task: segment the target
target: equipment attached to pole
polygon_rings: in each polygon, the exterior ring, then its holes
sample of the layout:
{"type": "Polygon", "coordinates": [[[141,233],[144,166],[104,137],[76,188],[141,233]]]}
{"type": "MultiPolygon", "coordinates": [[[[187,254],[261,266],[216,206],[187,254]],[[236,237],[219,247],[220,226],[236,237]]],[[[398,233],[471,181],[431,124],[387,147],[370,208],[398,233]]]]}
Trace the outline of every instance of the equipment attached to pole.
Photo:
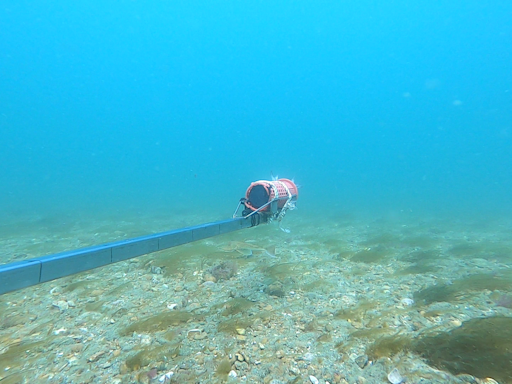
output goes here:
{"type": "Polygon", "coordinates": [[[6,293],[107,265],[192,242],[273,221],[281,222],[288,210],[293,210],[298,197],[298,189],[294,182],[288,179],[278,179],[270,181],[262,180],[251,183],[246,192],[245,197],[241,198],[231,219],[129,239],[35,258],[23,261],[0,265],[0,295],[6,293]],[[241,206],[245,207],[241,216],[237,216],[241,206]]]}
{"type": "Polygon", "coordinates": [[[290,231],[281,227],[281,221],[284,217],[287,211],[295,209],[295,203],[298,197],[298,188],[292,180],[283,178],[270,181],[264,180],[257,181],[252,183],[247,190],[245,197],[240,200],[233,216],[235,218],[242,204],[245,208],[242,212],[242,217],[248,218],[254,215],[264,215],[267,222],[271,222],[276,219],[279,223],[279,228],[286,232],[290,231]]]}

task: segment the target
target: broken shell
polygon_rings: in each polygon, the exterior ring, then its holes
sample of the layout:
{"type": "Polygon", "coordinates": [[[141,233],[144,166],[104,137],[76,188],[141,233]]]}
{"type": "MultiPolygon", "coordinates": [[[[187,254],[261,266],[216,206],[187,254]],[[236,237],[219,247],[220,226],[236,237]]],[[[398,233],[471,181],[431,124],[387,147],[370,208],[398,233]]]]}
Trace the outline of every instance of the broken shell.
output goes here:
{"type": "Polygon", "coordinates": [[[391,384],[399,384],[403,382],[404,380],[404,379],[399,372],[397,368],[394,368],[388,375],[388,379],[391,384]]]}
{"type": "Polygon", "coordinates": [[[166,373],[159,378],[159,382],[163,383],[170,380],[174,373],[173,371],[170,371],[166,373]]]}

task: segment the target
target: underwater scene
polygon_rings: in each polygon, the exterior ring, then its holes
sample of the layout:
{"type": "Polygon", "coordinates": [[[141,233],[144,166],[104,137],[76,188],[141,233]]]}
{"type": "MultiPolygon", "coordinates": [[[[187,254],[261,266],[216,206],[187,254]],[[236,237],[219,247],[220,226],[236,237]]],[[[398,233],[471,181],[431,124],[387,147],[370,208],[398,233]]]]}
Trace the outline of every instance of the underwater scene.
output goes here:
{"type": "Polygon", "coordinates": [[[512,2],[451,1],[447,2],[373,1],[142,1],[90,2],[4,0],[0,10],[0,384],[49,383],[165,383],[362,384],[385,383],[512,384],[512,2]],[[35,258],[207,224],[218,230],[202,237],[192,234],[175,247],[132,248],[133,256],[98,268],[87,267],[99,256],[91,253],[78,273],[71,273],[65,259],[37,271],[38,284],[26,283],[35,258]],[[249,216],[252,226],[228,232],[219,230],[235,213],[249,216]],[[18,276],[11,269],[22,265],[18,276]]]}

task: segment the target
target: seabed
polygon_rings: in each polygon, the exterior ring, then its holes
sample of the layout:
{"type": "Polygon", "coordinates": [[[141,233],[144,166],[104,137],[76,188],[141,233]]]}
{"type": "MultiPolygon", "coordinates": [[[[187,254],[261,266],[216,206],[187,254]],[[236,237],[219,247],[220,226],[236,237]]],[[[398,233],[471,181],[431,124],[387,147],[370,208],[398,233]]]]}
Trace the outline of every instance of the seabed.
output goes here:
{"type": "MultiPolygon", "coordinates": [[[[312,218],[298,212],[289,213],[283,223],[291,233],[281,232],[276,224],[252,228],[156,253],[0,296],[0,383],[307,383],[512,383],[512,222],[501,220],[465,220],[420,217],[364,218],[346,213],[312,218]]],[[[192,215],[185,219],[175,217],[85,220],[33,218],[32,222],[3,222],[0,240],[0,261],[4,263],[210,221],[211,217],[192,215]]]]}

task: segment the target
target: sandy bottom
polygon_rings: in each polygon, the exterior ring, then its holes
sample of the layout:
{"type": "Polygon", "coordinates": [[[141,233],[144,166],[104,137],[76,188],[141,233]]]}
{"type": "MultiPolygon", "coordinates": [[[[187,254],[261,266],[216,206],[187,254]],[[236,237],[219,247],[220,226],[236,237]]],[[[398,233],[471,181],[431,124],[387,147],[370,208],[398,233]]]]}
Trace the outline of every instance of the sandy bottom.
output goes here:
{"type": "MultiPolygon", "coordinates": [[[[509,321],[512,316],[512,223],[498,220],[474,221],[420,217],[363,218],[346,214],[309,218],[297,211],[289,213],[282,224],[291,232],[280,231],[276,224],[261,226],[156,253],[0,296],[0,383],[273,383],[512,383],[512,325],[509,321]]],[[[185,218],[104,218],[100,220],[60,218],[3,223],[0,241],[0,261],[7,262],[210,221],[210,217],[191,215],[185,218]]]]}

